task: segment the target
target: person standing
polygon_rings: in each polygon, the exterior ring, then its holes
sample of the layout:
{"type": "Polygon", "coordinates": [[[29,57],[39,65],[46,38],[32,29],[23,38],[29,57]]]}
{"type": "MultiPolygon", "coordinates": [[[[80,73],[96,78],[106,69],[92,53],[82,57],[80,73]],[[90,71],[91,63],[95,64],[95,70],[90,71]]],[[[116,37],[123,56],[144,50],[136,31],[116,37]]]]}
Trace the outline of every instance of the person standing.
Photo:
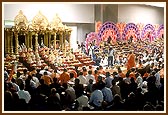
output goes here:
{"type": "Polygon", "coordinates": [[[91,58],[92,59],[93,59],[94,47],[94,46],[91,42],[89,48],[88,46],[89,51],[89,55],[91,58]]]}
{"type": "Polygon", "coordinates": [[[131,51],[130,51],[127,57],[127,70],[131,69],[132,67],[136,67],[135,60],[135,56],[133,52],[131,51]]]}
{"type": "Polygon", "coordinates": [[[114,63],[114,50],[111,46],[109,49],[108,56],[108,67],[112,67],[114,63]]]}

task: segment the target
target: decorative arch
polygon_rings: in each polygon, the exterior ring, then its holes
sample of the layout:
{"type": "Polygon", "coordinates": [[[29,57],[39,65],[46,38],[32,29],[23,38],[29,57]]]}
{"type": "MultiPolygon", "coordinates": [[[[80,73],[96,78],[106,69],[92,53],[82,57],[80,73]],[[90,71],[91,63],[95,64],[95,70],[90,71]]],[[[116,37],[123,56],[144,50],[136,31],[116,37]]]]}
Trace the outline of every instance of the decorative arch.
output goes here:
{"type": "Polygon", "coordinates": [[[126,23],[122,22],[118,23],[116,25],[119,31],[120,35],[121,38],[124,31],[125,26],[126,28],[126,23]]]}
{"type": "Polygon", "coordinates": [[[127,40],[129,39],[132,34],[134,40],[139,39],[140,38],[140,34],[138,30],[138,27],[133,23],[129,23],[125,25],[127,26],[124,28],[124,31],[122,35],[122,39],[127,40]]]}
{"type": "MultiPolygon", "coordinates": [[[[63,26],[61,18],[57,15],[59,14],[56,14],[53,19],[51,23],[51,28],[54,29],[59,29],[57,28],[63,29],[64,25],[63,26]]],[[[66,27],[66,26],[65,25],[65,27],[66,27]]]]}
{"type": "Polygon", "coordinates": [[[165,25],[161,24],[158,29],[157,33],[157,37],[160,38],[162,37],[162,34],[164,34],[164,26],[165,25]]]}
{"type": "Polygon", "coordinates": [[[17,30],[18,28],[19,30],[22,29],[27,29],[28,25],[28,21],[26,16],[23,14],[22,10],[20,10],[18,15],[16,16],[14,20],[14,24],[17,30]]]}
{"type": "Polygon", "coordinates": [[[100,21],[99,21],[97,22],[96,22],[95,27],[95,31],[97,34],[102,26],[102,22],[100,21]]]}
{"type": "Polygon", "coordinates": [[[88,48],[89,44],[95,40],[95,45],[98,46],[100,45],[101,40],[97,33],[95,32],[91,32],[87,35],[86,42],[86,51],[88,54],[88,48]]]}
{"type": "Polygon", "coordinates": [[[32,26],[34,29],[41,30],[46,29],[49,23],[48,22],[47,18],[39,11],[37,15],[33,18],[32,22],[32,26]]]}
{"type": "Polygon", "coordinates": [[[116,25],[114,24],[116,23],[111,22],[107,21],[109,22],[105,22],[100,29],[100,30],[98,34],[98,35],[102,41],[103,39],[107,40],[106,36],[107,37],[111,36],[112,40],[113,39],[119,40],[120,36],[119,30],[118,29],[116,25]]]}
{"type": "Polygon", "coordinates": [[[141,36],[142,34],[141,38],[144,39],[148,38],[148,34],[150,33],[150,40],[153,41],[154,39],[155,37],[156,39],[156,35],[154,26],[152,24],[148,24],[143,28],[142,32],[141,36]]]}

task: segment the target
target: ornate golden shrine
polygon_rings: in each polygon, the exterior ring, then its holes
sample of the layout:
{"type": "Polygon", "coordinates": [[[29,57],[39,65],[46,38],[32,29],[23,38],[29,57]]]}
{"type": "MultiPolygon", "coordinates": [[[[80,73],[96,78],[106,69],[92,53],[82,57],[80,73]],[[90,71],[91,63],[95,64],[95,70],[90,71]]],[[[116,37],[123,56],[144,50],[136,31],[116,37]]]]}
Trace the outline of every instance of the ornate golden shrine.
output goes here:
{"type": "Polygon", "coordinates": [[[5,49],[5,53],[13,55],[14,54],[18,55],[18,51],[19,45],[23,44],[24,43],[27,48],[31,48],[35,50],[35,52],[38,51],[38,44],[44,43],[45,46],[49,47],[53,46],[54,49],[58,48],[63,51],[69,50],[70,48],[70,42],[71,28],[69,28],[65,25],[63,25],[61,20],[58,16],[57,13],[50,24],[46,17],[39,11],[38,13],[33,19],[31,24],[29,24],[27,19],[25,15],[23,13],[21,9],[16,17],[15,16],[14,23],[16,25],[11,28],[4,28],[4,33],[5,49]]]}

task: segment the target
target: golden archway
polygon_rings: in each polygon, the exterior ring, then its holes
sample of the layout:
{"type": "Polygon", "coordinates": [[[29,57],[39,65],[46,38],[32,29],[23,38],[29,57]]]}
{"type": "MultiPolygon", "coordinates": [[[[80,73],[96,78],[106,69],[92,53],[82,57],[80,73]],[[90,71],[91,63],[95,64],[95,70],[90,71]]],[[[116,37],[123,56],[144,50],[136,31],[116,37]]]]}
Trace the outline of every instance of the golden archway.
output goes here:
{"type": "Polygon", "coordinates": [[[60,50],[65,51],[68,47],[70,50],[70,35],[72,30],[68,27],[65,25],[63,25],[61,20],[57,13],[50,24],[48,20],[40,11],[34,17],[31,22],[28,22],[28,21],[21,9],[14,19],[14,26],[11,28],[4,28],[5,34],[5,53],[8,54],[18,54],[19,41],[18,37],[22,35],[24,38],[25,39],[23,43],[25,43],[25,46],[28,48],[33,48],[34,46],[34,50],[37,51],[39,43],[39,37],[42,37],[43,39],[42,43],[43,42],[45,46],[49,47],[53,46],[56,50],[57,47],[56,46],[58,42],[60,50]]]}

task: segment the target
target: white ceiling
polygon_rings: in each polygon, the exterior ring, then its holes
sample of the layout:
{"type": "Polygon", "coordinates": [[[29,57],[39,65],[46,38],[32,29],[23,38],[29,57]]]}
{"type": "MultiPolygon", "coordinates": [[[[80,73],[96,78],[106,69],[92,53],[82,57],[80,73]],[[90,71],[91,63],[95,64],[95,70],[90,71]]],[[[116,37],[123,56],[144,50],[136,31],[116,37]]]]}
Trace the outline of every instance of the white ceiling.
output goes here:
{"type": "Polygon", "coordinates": [[[165,7],[166,6],[166,2],[146,2],[145,5],[147,5],[159,7],[165,7]]]}

